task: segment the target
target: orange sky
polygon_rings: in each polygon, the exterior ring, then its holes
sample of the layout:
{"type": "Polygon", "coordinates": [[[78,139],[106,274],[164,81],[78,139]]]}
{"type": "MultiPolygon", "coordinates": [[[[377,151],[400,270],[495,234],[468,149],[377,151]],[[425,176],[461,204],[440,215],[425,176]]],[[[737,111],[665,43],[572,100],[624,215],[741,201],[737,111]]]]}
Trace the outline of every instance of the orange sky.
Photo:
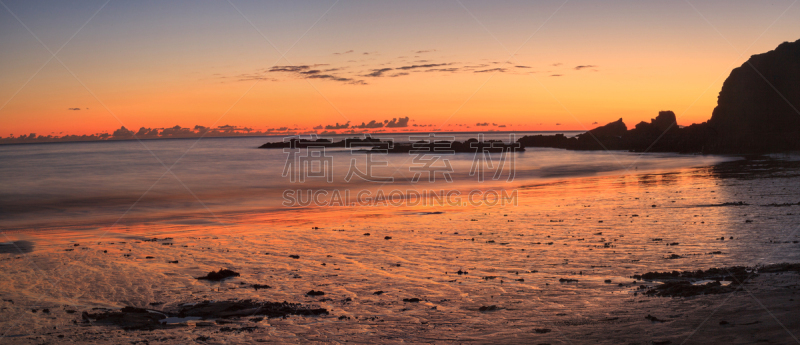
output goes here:
{"type": "Polygon", "coordinates": [[[722,1],[647,3],[632,1],[587,1],[499,2],[457,1],[453,3],[406,2],[320,1],[301,4],[234,1],[208,4],[180,3],[139,5],[91,0],[77,4],[7,2],[8,8],[0,8],[0,41],[5,48],[0,55],[0,136],[27,134],[91,134],[120,128],[233,125],[264,129],[282,127],[303,128],[347,122],[358,123],[409,116],[412,124],[429,124],[447,130],[462,130],[482,121],[518,130],[582,130],[623,118],[629,127],[655,116],[659,110],[674,110],[681,125],[708,120],[725,76],[753,54],[769,51],[784,41],[800,39],[800,7],[787,0],[770,2],[722,1]],[[54,52],[66,43],[54,60],[42,44],[54,52]]]}

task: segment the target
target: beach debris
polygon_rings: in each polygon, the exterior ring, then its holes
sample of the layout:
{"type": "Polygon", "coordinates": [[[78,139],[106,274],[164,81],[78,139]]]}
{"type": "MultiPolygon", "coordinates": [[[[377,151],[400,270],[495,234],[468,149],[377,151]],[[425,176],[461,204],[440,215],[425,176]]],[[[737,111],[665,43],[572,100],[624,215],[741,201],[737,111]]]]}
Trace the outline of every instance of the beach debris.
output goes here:
{"type": "Polygon", "coordinates": [[[560,277],[559,282],[563,283],[578,282],[578,280],[576,279],[561,278],[560,277]]]}
{"type": "Polygon", "coordinates": [[[380,290],[378,291],[376,291],[372,294],[377,295],[381,295],[385,293],[384,291],[380,290]]]}
{"type": "Polygon", "coordinates": [[[648,320],[649,320],[654,323],[660,323],[667,322],[667,320],[660,319],[649,314],[644,318],[648,320]]]}
{"type": "Polygon", "coordinates": [[[240,276],[240,273],[227,269],[221,269],[218,271],[213,271],[209,272],[206,276],[200,277],[195,278],[201,280],[217,281],[221,281],[227,278],[240,276]]]}
{"type": "Polygon", "coordinates": [[[667,297],[688,297],[698,295],[704,295],[728,293],[736,290],[735,284],[723,285],[718,281],[711,282],[703,284],[693,284],[689,281],[669,281],[647,289],[643,294],[652,296],[667,297]]]}
{"type": "Polygon", "coordinates": [[[313,296],[320,296],[325,295],[325,293],[321,291],[319,291],[311,290],[307,292],[306,295],[313,296]]]}
{"type": "MultiPolygon", "coordinates": [[[[126,330],[150,330],[185,326],[181,324],[172,324],[164,322],[166,318],[193,318],[205,320],[210,319],[223,319],[260,316],[271,318],[294,316],[312,316],[327,315],[328,311],[323,308],[313,308],[294,303],[282,302],[262,302],[250,300],[233,301],[204,301],[197,303],[184,304],[176,310],[168,311],[163,311],[127,306],[119,310],[103,310],[96,313],[82,312],[81,317],[84,323],[118,326],[126,330]]],[[[234,329],[229,331],[252,331],[253,326],[234,329]]]]}
{"type": "Polygon", "coordinates": [[[541,334],[552,332],[551,331],[550,329],[542,328],[538,328],[533,330],[535,331],[533,332],[541,334]]]}
{"type": "Polygon", "coordinates": [[[294,259],[298,259],[301,257],[298,255],[289,255],[289,257],[294,259]]]}
{"type": "Polygon", "coordinates": [[[385,240],[389,240],[393,238],[389,236],[385,236],[384,238],[385,240]]]}
{"type": "Polygon", "coordinates": [[[402,300],[404,301],[402,302],[417,303],[421,301],[419,298],[406,298],[402,300]]]}
{"type": "Polygon", "coordinates": [[[253,284],[252,286],[257,292],[260,289],[268,289],[272,288],[271,286],[263,284],[253,284]]]}
{"type": "Polygon", "coordinates": [[[495,311],[499,309],[496,305],[492,305],[488,306],[481,306],[479,309],[480,312],[486,312],[495,311]]]}

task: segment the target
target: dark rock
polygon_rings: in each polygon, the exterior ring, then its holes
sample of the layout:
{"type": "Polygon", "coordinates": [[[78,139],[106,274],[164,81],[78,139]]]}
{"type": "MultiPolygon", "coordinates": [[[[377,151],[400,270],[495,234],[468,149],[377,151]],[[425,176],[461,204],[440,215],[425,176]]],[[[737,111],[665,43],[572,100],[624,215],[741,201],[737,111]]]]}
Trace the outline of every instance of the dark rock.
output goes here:
{"type": "Polygon", "coordinates": [[[718,103],[708,122],[683,127],[677,126],[675,114],[671,111],[662,111],[648,123],[643,121],[628,131],[622,119],[594,129],[570,139],[561,134],[550,136],[524,136],[517,141],[526,147],[549,147],[576,150],[624,150],[640,152],[675,152],[690,153],[694,152],[738,154],[779,152],[800,150],[800,93],[800,40],[793,42],[783,42],[775,50],[753,56],[741,66],[733,70],[723,84],[718,99],[718,103]]]}
{"type": "Polygon", "coordinates": [[[660,319],[649,314],[645,317],[645,318],[650,321],[656,323],[662,323],[668,321],[666,320],[660,319]]]}
{"type": "Polygon", "coordinates": [[[85,321],[91,321],[95,324],[106,325],[115,325],[127,330],[151,330],[165,327],[159,322],[167,316],[157,313],[151,313],[144,309],[131,307],[125,307],[118,311],[107,311],[96,313],[92,313],[82,312],[82,319],[85,321]]]}
{"type": "Polygon", "coordinates": [[[492,305],[488,306],[481,306],[479,309],[480,312],[486,312],[495,311],[499,309],[496,305],[492,305]]]}
{"type": "MultiPolygon", "coordinates": [[[[412,143],[396,143],[392,141],[384,141],[380,139],[368,137],[369,138],[349,138],[336,142],[329,139],[323,139],[311,140],[294,138],[286,142],[265,143],[258,148],[274,149],[283,148],[305,148],[311,146],[319,146],[332,148],[337,147],[343,147],[353,149],[360,149],[367,151],[385,153],[412,153],[416,151],[435,152],[457,152],[462,153],[489,152],[501,152],[505,150],[513,149],[517,151],[524,151],[525,148],[516,143],[507,144],[499,140],[488,140],[480,142],[473,138],[462,142],[456,141],[439,141],[423,140],[412,143]]],[[[433,212],[429,214],[442,214],[433,212]]]]}
{"type": "Polygon", "coordinates": [[[385,293],[384,291],[380,290],[378,291],[376,291],[372,294],[377,295],[381,295],[385,293]]]}
{"type": "Polygon", "coordinates": [[[227,327],[222,327],[218,330],[221,332],[233,332],[237,333],[246,332],[251,333],[259,328],[256,326],[248,326],[237,328],[230,327],[226,326],[227,327]]]}
{"type": "Polygon", "coordinates": [[[249,300],[244,300],[240,301],[206,301],[192,305],[183,305],[175,314],[180,317],[187,317],[191,316],[200,317],[204,319],[241,317],[264,316],[269,318],[284,317],[292,315],[305,316],[312,316],[329,314],[327,310],[322,308],[311,308],[303,306],[299,304],[284,302],[280,303],[276,302],[260,302],[249,300]]]}
{"type": "Polygon", "coordinates": [[[719,153],[745,153],[796,150],[800,147],[800,115],[798,111],[800,107],[800,67],[800,40],[793,42],[784,42],[772,51],[751,56],[742,66],[735,68],[724,82],[718,98],[718,103],[708,124],[716,135],[709,141],[710,150],[719,153]]]}
{"type": "Polygon", "coordinates": [[[538,328],[533,330],[535,331],[533,332],[541,334],[552,332],[551,331],[550,329],[542,328],[538,328]]]}
{"type": "Polygon", "coordinates": [[[206,276],[195,278],[200,280],[219,281],[232,277],[236,277],[240,276],[240,273],[227,269],[221,269],[220,271],[214,272],[215,271],[209,272],[206,276]]]}
{"type": "Polygon", "coordinates": [[[298,259],[301,257],[298,255],[289,255],[289,257],[294,259],[298,259]]]}
{"type": "Polygon", "coordinates": [[[268,289],[272,288],[271,286],[263,284],[253,284],[252,286],[257,292],[260,289],[268,289]]]}
{"type": "Polygon", "coordinates": [[[724,286],[718,281],[695,285],[688,281],[669,281],[648,289],[643,293],[646,295],[665,297],[688,297],[697,295],[701,295],[729,293],[736,290],[735,284],[724,286]]]}
{"type": "Polygon", "coordinates": [[[416,303],[420,302],[420,298],[407,298],[402,300],[405,302],[414,303],[416,303]]]}
{"type": "Polygon", "coordinates": [[[578,282],[578,280],[576,279],[569,279],[561,278],[560,277],[559,282],[563,283],[578,282]]]}
{"type": "Polygon", "coordinates": [[[319,291],[311,290],[307,292],[306,295],[313,296],[320,296],[325,295],[325,293],[321,291],[319,291]]]}

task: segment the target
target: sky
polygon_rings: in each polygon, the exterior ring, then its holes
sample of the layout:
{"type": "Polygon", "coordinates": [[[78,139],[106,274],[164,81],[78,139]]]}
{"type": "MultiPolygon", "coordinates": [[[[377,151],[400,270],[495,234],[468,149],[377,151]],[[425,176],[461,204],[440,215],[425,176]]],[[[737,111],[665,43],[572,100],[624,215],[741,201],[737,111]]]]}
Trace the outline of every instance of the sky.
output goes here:
{"type": "Polygon", "coordinates": [[[27,134],[92,134],[120,128],[235,125],[261,129],[286,127],[306,131],[319,126],[410,118],[409,124],[444,130],[584,130],[622,118],[629,127],[655,117],[660,110],[674,110],[681,126],[708,120],[725,77],[751,55],[773,50],[780,42],[800,40],[800,4],[795,0],[757,1],[578,1],[458,1],[368,1],[346,0],[304,1],[0,1],[0,136],[27,134]]]}

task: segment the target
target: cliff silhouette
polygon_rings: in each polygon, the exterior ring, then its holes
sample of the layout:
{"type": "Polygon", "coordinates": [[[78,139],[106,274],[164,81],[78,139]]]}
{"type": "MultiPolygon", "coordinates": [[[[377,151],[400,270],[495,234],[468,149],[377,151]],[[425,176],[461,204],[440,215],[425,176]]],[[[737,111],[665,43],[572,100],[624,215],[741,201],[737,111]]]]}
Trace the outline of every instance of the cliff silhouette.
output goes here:
{"type": "Polygon", "coordinates": [[[568,138],[562,135],[548,136],[526,136],[519,139],[520,144],[530,147],[551,147],[578,150],[624,150],[640,152],[664,152],[734,154],[744,154],[778,152],[800,150],[800,66],[800,40],[793,42],[784,42],[773,51],[751,56],[742,66],[735,68],[724,82],[718,98],[718,103],[709,121],[685,127],[677,126],[675,114],[671,111],[662,111],[649,122],[641,122],[632,129],[628,130],[622,119],[591,130],[574,138],[568,138]]]}

